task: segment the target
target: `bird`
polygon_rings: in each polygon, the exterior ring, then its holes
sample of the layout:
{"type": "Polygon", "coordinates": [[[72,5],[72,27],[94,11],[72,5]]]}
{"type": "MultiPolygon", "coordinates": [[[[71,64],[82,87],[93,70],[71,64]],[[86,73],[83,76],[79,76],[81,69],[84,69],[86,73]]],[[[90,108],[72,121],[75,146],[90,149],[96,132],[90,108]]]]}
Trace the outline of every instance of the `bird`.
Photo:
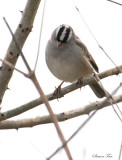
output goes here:
{"type": "MultiPolygon", "coordinates": [[[[60,86],[61,86],[63,82],[68,82],[72,83],[87,77],[93,76],[94,75],[94,71],[99,72],[99,69],[95,61],[92,56],[89,52],[87,48],[82,42],[79,38],[75,33],[71,26],[70,26],[66,24],[61,24],[63,25],[58,26],[53,32],[50,39],[48,40],[45,51],[45,57],[46,63],[49,69],[55,77],[59,78],[58,79],[63,81],[60,86]]],[[[106,96],[106,95],[105,91],[98,81],[95,81],[89,84],[90,87],[98,98],[102,98],[106,96]]]]}

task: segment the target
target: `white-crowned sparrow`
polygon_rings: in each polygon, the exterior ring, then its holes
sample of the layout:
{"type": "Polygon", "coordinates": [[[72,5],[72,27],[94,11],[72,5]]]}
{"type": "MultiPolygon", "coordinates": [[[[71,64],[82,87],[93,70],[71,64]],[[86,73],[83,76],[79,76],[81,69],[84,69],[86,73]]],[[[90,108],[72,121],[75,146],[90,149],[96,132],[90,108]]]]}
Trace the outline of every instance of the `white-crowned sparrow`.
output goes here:
{"type": "MultiPolygon", "coordinates": [[[[48,42],[46,48],[46,62],[49,69],[55,77],[66,82],[74,82],[81,78],[86,77],[93,75],[93,69],[97,71],[98,73],[98,67],[96,63],[91,55],[88,51],[86,47],[81,41],[75,34],[73,30],[70,26],[64,24],[62,25],[61,25],[53,31],[51,38],[48,42]]],[[[105,92],[104,91],[98,82],[97,81],[93,83],[90,83],[89,85],[97,97],[101,98],[105,96],[105,92]]]]}

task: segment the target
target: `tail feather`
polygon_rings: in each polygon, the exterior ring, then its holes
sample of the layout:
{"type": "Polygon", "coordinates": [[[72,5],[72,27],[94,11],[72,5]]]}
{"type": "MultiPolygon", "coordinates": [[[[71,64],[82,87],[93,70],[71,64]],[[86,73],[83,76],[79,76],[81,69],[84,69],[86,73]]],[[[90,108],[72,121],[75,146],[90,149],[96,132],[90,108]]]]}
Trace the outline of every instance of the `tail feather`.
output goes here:
{"type": "Polygon", "coordinates": [[[98,98],[101,98],[106,97],[106,94],[104,90],[98,82],[96,82],[98,81],[94,82],[89,85],[90,87],[98,98]]]}

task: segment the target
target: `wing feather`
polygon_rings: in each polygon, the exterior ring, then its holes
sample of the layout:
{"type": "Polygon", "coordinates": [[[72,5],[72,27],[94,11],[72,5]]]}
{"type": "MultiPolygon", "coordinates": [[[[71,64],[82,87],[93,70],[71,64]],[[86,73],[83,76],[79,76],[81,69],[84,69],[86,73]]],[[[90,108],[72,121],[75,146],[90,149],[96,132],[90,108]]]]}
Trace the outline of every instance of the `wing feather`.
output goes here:
{"type": "Polygon", "coordinates": [[[76,41],[75,41],[78,46],[82,48],[83,51],[84,49],[84,55],[90,63],[95,70],[95,71],[99,72],[99,69],[95,61],[91,55],[86,47],[81,41],[78,37],[76,37],[76,41]]]}

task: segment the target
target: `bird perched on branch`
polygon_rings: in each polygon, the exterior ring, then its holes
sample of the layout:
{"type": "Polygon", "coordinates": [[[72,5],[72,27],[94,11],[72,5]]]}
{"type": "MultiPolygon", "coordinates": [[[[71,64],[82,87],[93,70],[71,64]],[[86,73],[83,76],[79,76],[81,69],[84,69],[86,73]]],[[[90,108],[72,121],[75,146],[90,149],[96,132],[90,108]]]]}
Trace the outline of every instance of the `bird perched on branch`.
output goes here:
{"type": "MultiPolygon", "coordinates": [[[[62,24],[64,25],[61,25],[54,30],[51,36],[51,38],[48,42],[46,48],[46,62],[49,69],[55,77],[56,77],[64,82],[74,82],[85,77],[88,77],[94,75],[94,69],[96,72],[100,72],[99,71],[98,67],[95,61],[91,55],[88,51],[86,47],[81,41],[75,34],[72,28],[68,25],[62,24]]],[[[101,98],[105,96],[105,92],[101,85],[96,81],[93,82],[89,84],[89,85],[97,97],[101,98]]],[[[61,86],[62,85],[58,86],[61,87],[61,86]]]]}

